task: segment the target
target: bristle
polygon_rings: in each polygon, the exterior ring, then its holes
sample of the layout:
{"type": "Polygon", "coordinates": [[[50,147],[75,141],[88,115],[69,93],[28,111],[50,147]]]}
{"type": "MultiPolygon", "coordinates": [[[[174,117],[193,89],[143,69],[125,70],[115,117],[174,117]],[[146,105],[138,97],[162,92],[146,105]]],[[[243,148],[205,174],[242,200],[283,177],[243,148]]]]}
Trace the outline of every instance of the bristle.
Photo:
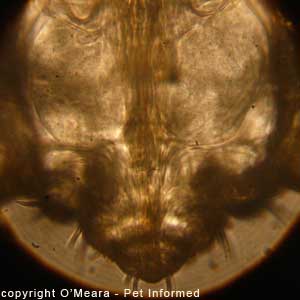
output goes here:
{"type": "Polygon", "coordinates": [[[79,236],[80,238],[81,233],[81,229],[77,226],[75,230],[72,233],[66,243],[66,246],[70,248],[74,248],[76,243],[77,243],[79,236]]]}
{"type": "Polygon", "coordinates": [[[166,289],[169,291],[172,291],[172,282],[171,277],[167,277],[165,281],[166,285],[166,289]]]}
{"type": "Polygon", "coordinates": [[[39,202],[36,200],[17,200],[16,203],[21,206],[26,207],[35,207],[33,208],[39,207],[39,202]]]}
{"type": "Polygon", "coordinates": [[[82,234],[80,234],[77,240],[79,242],[79,246],[76,252],[75,259],[83,263],[85,262],[87,255],[88,249],[88,245],[86,241],[83,238],[82,234]]]}
{"type": "Polygon", "coordinates": [[[222,230],[217,233],[217,241],[222,247],[224,251],[225,258],[227,259],[232,258],[233,254],[231,247],[231,245],[229,241],[225,232],[225,231],[222,230]]]}
{"type": "Polygon", "coordinates": [[[132,285],[132,289],[133,291],[137,291],[138,289],[139,284],[137,283],[139,283],[139,279],[135,278],[134,277],[132,285]]]}
{"type": "Polygon", "coordinates": [[[124,284],[128,287],[129,287],[131,283],[133,278],[131,277],[133,276],[131,276],[127,274],[126,274],[123,279],[124,284]]]}

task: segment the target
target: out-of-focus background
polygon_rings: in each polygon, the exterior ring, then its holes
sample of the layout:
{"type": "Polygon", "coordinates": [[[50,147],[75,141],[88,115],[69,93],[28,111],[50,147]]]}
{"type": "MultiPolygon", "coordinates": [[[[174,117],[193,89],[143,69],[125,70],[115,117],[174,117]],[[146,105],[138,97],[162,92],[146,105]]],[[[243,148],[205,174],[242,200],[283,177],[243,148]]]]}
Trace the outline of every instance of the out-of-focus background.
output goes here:
{"type": "MultiPolygon", "coordinates": [[[[204,299],[228,299],[233,300],[251,297],[256,298],[268,297],[268,299],[279,295],[286,298],[291,297],[299,297],[300,287],[300,221],[290,233],[282,245],[262,264],[226,288],[209,295],[204,299]]],[[[0,269],[1,275],[0,286],[0,290],[13,289],[37,289],[46,288],[50,289],[71,288],[78,288],[79,286],[66,279],[47,268],[41,265],[26,252],[18,247],[15,242],[6,229],[2,228],[0,232],[0,269]]],[[[0,40],[2,36],[3,28],[8,27],[26,2],[26,0],[0,0],[0,40]]],[[[283,15],[294,24],[299,33],[300,40],[300,1],[290,0],[270,0],[281,9],[283,15]]]]}

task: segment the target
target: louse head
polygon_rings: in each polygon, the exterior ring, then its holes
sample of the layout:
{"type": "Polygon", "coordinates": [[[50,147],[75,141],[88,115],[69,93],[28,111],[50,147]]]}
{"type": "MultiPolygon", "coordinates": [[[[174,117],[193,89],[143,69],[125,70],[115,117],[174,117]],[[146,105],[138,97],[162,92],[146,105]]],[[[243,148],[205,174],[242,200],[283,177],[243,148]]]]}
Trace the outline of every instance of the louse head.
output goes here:
{"type": "Polygon", "coordinates": [[[154,283],[172,275],[177,271],[192,257],[199,251],[199,246],[204,248],[210,244],[210,236],[204,231],[201,216],[193,217],[191,212],[183,211],[188,208],[183,206],[177,214],[171,207],[164,212],[158,210],[154,208],[150,208],[144,203],[134,208],[131,212],[128,210],[121,211],[114,213],[105,213],[98,218],[99,222],[96,229],[99,240],[96,241],[98,247],[111,259],[127,274],[133,277],[141,279],[145,281],[154,283]]]}
{"type": "MultiPolygon", "coordinates": [[[[161,176],[161,172],[144,177],[134,169],[127,176],[111,175],[111,182],[107,180],[103,188],[99,188],[99,181],[95,180],[98,184],[97,188],[89,187],[89,191],[95,191],[95,195],[88,198],[96,200],[88,206],[83,207],[82,211],[86,212],[82,219],[82,224],[86,238],[91,245],[118,265],[123,272],[131,276],[152,283],[157,282],[164,278],[171,276],[196,254],[210,246],[213,236],[206,227],[207,221],[207,214],[200,207],[195,195],[190,191],[174,186],[166,191],[158,184],[151,190],[153,183],[157,180],[155,176],[161,176]],[[103,195],[108,195],[108,199],[103,199],[103,195]],[[113,180],[117,187],[113,189],[113,180]],[[116,182],[116,177],[122,181],[116,182]],[[133,185],[136,180],[139,185],[133,185]],[[98,197],[102,197],[101,202],[98,197]]],[[[110,178],[108,170],[105,177],[110,178]]],[[[121,169],[120,164],[116,171],[121,169]]],[[[90,173],[95,177],[95,172],[90,173]]]]}

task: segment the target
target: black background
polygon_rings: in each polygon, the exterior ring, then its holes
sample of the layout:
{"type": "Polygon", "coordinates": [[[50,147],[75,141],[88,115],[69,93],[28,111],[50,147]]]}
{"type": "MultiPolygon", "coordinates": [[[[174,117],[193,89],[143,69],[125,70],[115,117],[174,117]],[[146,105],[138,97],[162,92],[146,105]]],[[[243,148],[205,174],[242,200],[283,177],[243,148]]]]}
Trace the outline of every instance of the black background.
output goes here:
{"type": "MultiPolygon", "coordinates": [[[[249,298],[253,299],[267,297],[271,299],[275,297],[296,299],[299,298],[300,288],[300,221],[290,233],[287,238],[279,248],[262,264],[244,276],[220,291],[211,294],[204,297],[206,299],[228,299],[232,300],[249,298]]],[[[35,289],[46,288],[50,289],[71,288],[78,288],[80,286],[65,279],[54,272],[39,264],[28,254],[17,246],[7,231],[3,230],[0,233],[0,290],[16,289],[35,289]]],[[[5,1],[1,0],[0,5],[0,34],[4,26],[9,26],[10,22],[26,1],[25,0],[5,1]]],[[[290,0],[277,1],[284,15],[294,23],[300,31],[300,1],[290,0]]]]}

